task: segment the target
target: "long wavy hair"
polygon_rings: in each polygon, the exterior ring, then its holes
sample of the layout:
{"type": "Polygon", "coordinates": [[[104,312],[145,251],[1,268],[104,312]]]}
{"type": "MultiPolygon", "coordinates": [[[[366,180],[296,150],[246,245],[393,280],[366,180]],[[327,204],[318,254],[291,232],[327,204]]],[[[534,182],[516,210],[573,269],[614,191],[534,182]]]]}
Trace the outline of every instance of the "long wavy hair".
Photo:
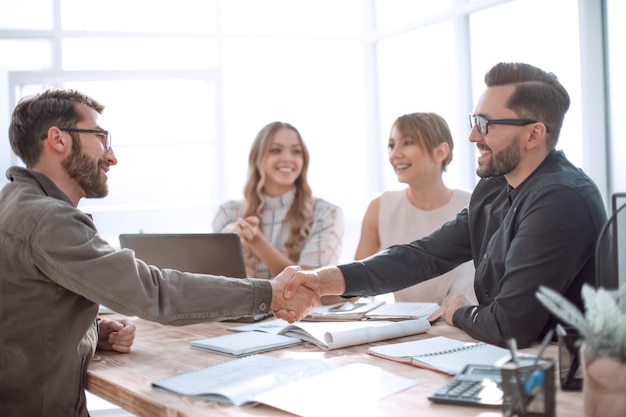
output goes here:
{"type": "Polygon", "coordinates": [[[286,220],[289,230],[289,234],[284,248],[289,259],[297,263],[304,244],[309,235],[313,216],[312,191],[307,179],[310,155],[307,148],[298,130],[292,124],[277,121],[268,124],[259,131],[251,147],[248,160],[248,177],[244,189],[245,206],[244,216],[256,216],[262,219],[262,211],[265,205],[265,175],[263,167],[276,133],[281,129],[290,129],[296,133],[301,144],[303,161],[302,170],[294,185],[296,190],[294,201],[286,216],[286,220]]]}

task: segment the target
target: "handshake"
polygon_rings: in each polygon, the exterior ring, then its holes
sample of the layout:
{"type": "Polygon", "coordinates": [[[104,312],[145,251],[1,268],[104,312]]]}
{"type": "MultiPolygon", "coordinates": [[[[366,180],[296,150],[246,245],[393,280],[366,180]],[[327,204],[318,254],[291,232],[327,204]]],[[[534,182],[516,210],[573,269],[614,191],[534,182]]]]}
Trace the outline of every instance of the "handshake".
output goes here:
{"type": "Polygon", "coordinates": [[[345,290],[345,283],[340,270],[336,267],[325,267],[312,270],[303,270],[296,266],[286,267],[281,273],[271,280],[272,290],[272,302],[270,308],[275,317],[285,320],[291,323],[302,319],[314,308],[321,305],[321,297],[327,295],[342,295],[345,290]]]}

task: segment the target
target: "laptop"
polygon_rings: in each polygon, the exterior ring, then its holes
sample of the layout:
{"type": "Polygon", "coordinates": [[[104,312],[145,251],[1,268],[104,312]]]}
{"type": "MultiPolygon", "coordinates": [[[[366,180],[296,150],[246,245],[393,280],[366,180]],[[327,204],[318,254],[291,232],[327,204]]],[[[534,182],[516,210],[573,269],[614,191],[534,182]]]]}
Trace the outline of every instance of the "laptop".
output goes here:
{"type": "Polygon", "coordinates": [[[156,234],[140,233],[138,234],[120,234],[119,239],[121,247],[134,250],[136,257],[147,263],[163,269],[167,268],[187,272],[225,276],[239,278],[247,277],[240,239],[238,235],[226,233],[200,234],[156,234]]]}
{"type": "MultiPolygon", "coordinates": [[[[238,235],[229,233],[189,234],[161,234],[140,233],[136,234],[120,234],[119,239],[121,248],[132,249],[135,253],[136,258],[162,269],[175,269],[180,271],[238,278],[246,278],[247,276],[241,243],[238,235]]],[[[241,322],[254,322],[271,316],[271,314],[257,314],[252,316],[247,316],[234,320],[241,322]]]]}

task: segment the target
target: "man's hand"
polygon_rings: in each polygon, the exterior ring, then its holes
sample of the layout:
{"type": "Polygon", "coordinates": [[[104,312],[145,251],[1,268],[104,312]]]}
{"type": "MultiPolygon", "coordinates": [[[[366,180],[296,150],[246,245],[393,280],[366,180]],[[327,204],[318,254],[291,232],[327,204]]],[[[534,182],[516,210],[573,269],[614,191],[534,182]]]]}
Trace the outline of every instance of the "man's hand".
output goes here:
{"type": "Polygon", "coordinates": [[[291,323],[300,320],[306,316],[312,309],[321,305],[319,296],[313,291],[303,286],[295,288],[288,300],[284,295],[285,285],[291,282],[294,275],[300,268],[296,266],[291,266],[286,268],[281,273],[271,280],[272,288],[272,303],[270,309],[275,316],[291,323]]]}
{"type": "Polygon", "coordinates": [[[296,272],[285,287],[284,296],[287,299],[291,299],[296,292],[300,287],[304,287],[316,293],[318,297],[336,295],[343,295],[345,291],[345,281],[343,275],[338,267],[334,266],[328,266],[310,270],[301,270],[296,272]]]}
{"type": "Polygon", "coordinates": [[[302,286],[314,292],[319,296],[321,296],[320,292],[321,286],[321,280],[318,273],[318,270],[299,270],[295,272],[285,287],[284,292],[284,298],[291,299],[298,289],[302,286]]]}
{"type": "Polygon", "coordinates": [[[447,300],[442,306],[444,310],[443,315],[444,320],[448,325],[453,325],[452,319],[455,311],[460,307],[469,306],[474,304],[470,298],[466,294],[462,293],[458,293],[447,299],[447,300]]]}
{"type": "Polygon", "coordinates": [[[103,350],[111,350],[125,353],[130,352],[135,337],[136,327],[132,322],[126,319],[116,320],[101,319],[99,322],[99,328],[97,348],[103,350]]]}

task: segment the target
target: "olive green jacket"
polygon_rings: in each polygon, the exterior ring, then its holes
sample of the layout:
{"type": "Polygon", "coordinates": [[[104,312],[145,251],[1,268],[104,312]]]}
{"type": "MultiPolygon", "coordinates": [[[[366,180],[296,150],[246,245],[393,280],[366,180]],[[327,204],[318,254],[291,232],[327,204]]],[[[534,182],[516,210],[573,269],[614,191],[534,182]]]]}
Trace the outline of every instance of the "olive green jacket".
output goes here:
{"type": "Polygon", "coordinates": [[[271,304],[271,283],[266,280],[226,278],[159,269],[135,258],[131,250],[118,250],[101,239],[91,218],[74,207],[66,195],[46,176],[23,168],[13,167],[6,172],[10,182],[0,192],[0,416],[49,417],[87,416],[84,391],[86,380],[86,371],[94,352],[97,340],[96,318],[99,304],[103,304],[117,312],[167,324],[180,325],[267,312],[271,304]]]}

